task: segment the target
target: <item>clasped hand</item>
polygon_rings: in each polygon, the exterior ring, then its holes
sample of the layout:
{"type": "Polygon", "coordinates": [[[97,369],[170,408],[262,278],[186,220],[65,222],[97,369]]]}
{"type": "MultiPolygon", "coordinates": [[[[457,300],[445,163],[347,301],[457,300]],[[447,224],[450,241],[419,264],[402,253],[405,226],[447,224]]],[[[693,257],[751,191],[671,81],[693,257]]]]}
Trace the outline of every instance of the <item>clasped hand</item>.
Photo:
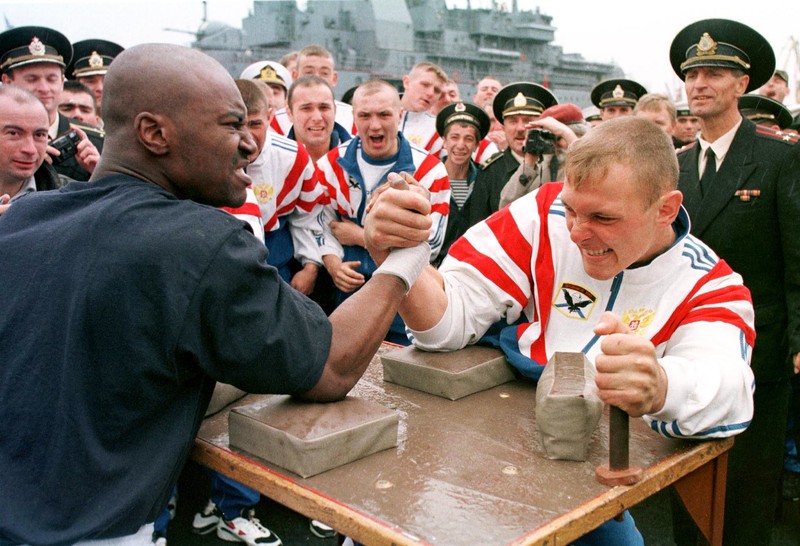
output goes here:
{"type": "Polygon", "coordinates": [[[380,266],[392,248],[401,248],[412,247],[428,240],[432,223],[430,215],[431,211],[430,193],[407,173],[399,173],[408,184],[408,189],[395,189],[388,183],[381,186],[374,192],[368,205],[364,226],[365,245],[374,261],[380,266]]]}
{"type": "Polygon", "coordinates": [[[657,359],[654,346],[650,341],[631,332],[615,314],[606,311],[593,331],[598,335],[603,336],[600,346],[602,352],[596,356],[595,363],[597,374],[595,380],[600,398],[606,403],[619,407],[633,417],[654,413],[663,408],[667,391],[667,374],[657,359]]]}

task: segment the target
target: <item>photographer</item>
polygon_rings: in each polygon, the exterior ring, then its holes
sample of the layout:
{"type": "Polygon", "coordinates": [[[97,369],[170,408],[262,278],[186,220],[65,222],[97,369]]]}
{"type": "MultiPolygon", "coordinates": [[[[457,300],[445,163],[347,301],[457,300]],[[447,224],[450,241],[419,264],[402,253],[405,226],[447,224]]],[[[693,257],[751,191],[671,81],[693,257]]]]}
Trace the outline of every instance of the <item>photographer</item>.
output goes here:
{"type": "Polygon", "coordinates": [[[88,125],[78,123],[60,114],[58,110],[58,102],[63,89],[65,68],[70,62],[73,52],[72,45],[64,35],[46,27],[27,26],[13,28],[0,34],[0,66],[3,85],[14,85],[31,92],[43,103],[48,114],[48,136],[54,141],[47,147],[48,157],[44,158],[54,166],[59,175],[81,181],[88,180],[98,161],[102,150],[104,133],[88,125]]]}
{"type": "Polygon", "coordinates": [[[471,197],[465,207],[466,225],[471,226],[489,216],[500,208],[500,195],[503,188],[523,161],[525,144],[527,139],[529,123],[535,121],[545,109],[557,104],[557,99],[549,90],[535,83],[517,82],[505,86],[494,97],[492,107],[496,119],[502,123],[508,146],[503,152],[495,154],[482,165],[474,184],[471,197]]]}
{"type": "Polygon", "coordinates": [[[501,190],[499,207],[502,208],[518,198],[536,189],[545,183],[563,180],[563,170],[567,147],[574,141],[585,134],[589,127],[584,120],[582,112],[576,105],[569,103],[552,106],[545,110],[540,117],[527,125],[528,133],[523,161],[501,190]]]}

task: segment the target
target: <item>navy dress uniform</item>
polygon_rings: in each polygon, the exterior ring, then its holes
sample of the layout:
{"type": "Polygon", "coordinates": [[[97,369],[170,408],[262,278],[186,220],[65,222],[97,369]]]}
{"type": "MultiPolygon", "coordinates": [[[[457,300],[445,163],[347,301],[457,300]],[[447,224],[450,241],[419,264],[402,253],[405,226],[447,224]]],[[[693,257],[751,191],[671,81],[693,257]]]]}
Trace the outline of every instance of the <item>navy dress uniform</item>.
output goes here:
{"type": "MultiPolygon", "coordinates": [[[[469,202],[464,208],[468,228],[499,210],[500,196],[503,188],[522,161],[522,157],[517,155],[510,146],[490,158],[480,167],[469,202]]],[[[525,82],[516,82],[504,86],[494,97],[492,106],[495,117],[501,124],[508,115],[529,115],[537,117],[546,109],[559,103],[557,99],[547,88],[537,84],[525,82]]]]}
{"type": "MultiPolygon", "coordinates": [[[[458,101],[444,107],[436,116],[436,131],[443,140],[447,127],[456,122],[470,125],[476,128],[477,135],[476,144],[484,138],[490,129],[491,121],[488,115],[484,109],[470,102],[458,101]]],[[[453,191],[451,192],[450,205],[444,242],[435,263],[437,266],[443,260],[453,242],[461,236],[471,226],[467,222],[466,210],[469,205],[478,171],[477,165],[471,159],[467,178],[467,183],[469,187],[467,197],[461,206],[456,202],[453,191]]]]}
{"type": "MultiPolygon", "coordinates": [[[[98,153],[102,153],[105,134],[103,130],[98,128],[64,116],[59,113],[57,133],[59,137],[68,133],[72,129],[76,127],[84,131],[90,141],[97,148],[98,153]]],[[[86,181],[90,179],[91,174],[82,167],[74,156],[54,166],[55,170],[61,175],[79,181],[86,181]]]]}
{"type": "MultiPolygon", "coordinates": [[[[788,400],[788,380],[792,373],[789,355],[800,352],[800,190],[800,150],[794,137],[760,126],[744,117],[709,188],[700,188],[699,164],[701,145],[696,141],[679,151],[680,176],[679,186],[692,221],[692,233],[708,244],[742,277],[751,294],[755,310],[756,340],[751,363],[755,376],[755,413],[749,427],[738,436],[729,457],[724,536],[727,542],[739,544],[765,544],[769,539],[778,497],[788,400]]],[[[669,52],[674,71],[684,80],[686,71],[700,67],[718,67],[737,70],[749,75],[748,91],[758,88],[773,75],[775,57],[769,43],[753,29],[734,21],[711,19],[690,24],[676,36],[669,52]]]]}
{"type": "MultiPolygon", "coordinates": [[[[44,27],[26,26],[11,29],[0,34],[0,71],[4,74],[17,68],[39,63],[48,63],[58,65],[63,72],[72,61],[73,55],[73,46],[65,36],[58,31],[44,27]]],[[[92,143],[101,153],[104,133],[95,128],[64,117],[56,112],[57,120],[56,138],[68,133],[73,126],[77,126],[84,130],[92,143]]],[[[75,158],[72,157],[54,166],[58,174],[76,180],[86,181],[91,174],[81,167],[75,158]]]]}

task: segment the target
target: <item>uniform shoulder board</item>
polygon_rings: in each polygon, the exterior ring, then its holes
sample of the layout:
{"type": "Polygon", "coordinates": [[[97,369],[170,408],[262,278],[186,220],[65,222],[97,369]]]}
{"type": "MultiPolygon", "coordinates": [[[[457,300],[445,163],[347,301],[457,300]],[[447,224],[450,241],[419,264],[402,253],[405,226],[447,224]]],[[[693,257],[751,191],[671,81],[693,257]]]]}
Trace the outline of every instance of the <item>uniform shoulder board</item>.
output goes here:
{"type": "Polygon", "coordinates": [[[90,134],[104,138],[105,134],[103,130],[93,126],[70,120],[70,126],[79,128],[85,132],[85,133],[90,134]]]}
{"type": "Polygon", "coordinates": [[[481,170],[484,170],[499,159],[504,155],[504,151],[498,151],[483,162],[480,166],[481,170]]]}
{"type": "Polygon", "coordinates": [[[764,126],[758,125],[756,127],[756,134],[759,136],[774,140],[784,141],[790,144],[794,144],[798,142],[798,136],[794,133],[777,130],[764,126]]]}
{"type": "Polygon", "coordinates": [[[695,140],[691,142],[687,144],[686,144],[680,148],[676,149],[676,154],[679,154],[691,149],[693,147],[697,144],[697,140],[695,140]]]}

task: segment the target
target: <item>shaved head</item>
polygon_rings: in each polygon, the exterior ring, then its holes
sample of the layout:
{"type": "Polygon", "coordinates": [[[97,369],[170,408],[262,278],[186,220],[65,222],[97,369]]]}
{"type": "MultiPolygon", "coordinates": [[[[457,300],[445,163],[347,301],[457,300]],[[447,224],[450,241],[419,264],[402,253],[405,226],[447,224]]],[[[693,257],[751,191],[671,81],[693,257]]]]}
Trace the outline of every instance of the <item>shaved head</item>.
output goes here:
{"type": "Polygon", "coordinates": [[[104,86],[104,118],[106,135],[103,153],[92,178],[119,173],[128,174],[158,184],[177,196],[217,206],[238,206],[243,201],[248,181],[241,170],[247,164],[246,157],[255,150],[255,143],[245,128],[246,109],[241,95],[232,78],[220,63],[200,51],[181,46],[162,44],[144,44],[128,48],[116,57],[106,76],[104,86]]]}
{"type": "Polygon", "coordinates": [[[166,44],[144,44],[128,48],[114,59],[113,70],[109,69],[104,84],[104,96],[109,104],[105,104],[104,119],[107,138],[123,125],[129,124],[139,112],[167,113],[185,110],[188,100],[194,100],[213,89],[219,83],[235,86],[232,78],[218,62],[198,50],[166,44]],[[170,59],[165,64],[162,59],[170,59]]]}

